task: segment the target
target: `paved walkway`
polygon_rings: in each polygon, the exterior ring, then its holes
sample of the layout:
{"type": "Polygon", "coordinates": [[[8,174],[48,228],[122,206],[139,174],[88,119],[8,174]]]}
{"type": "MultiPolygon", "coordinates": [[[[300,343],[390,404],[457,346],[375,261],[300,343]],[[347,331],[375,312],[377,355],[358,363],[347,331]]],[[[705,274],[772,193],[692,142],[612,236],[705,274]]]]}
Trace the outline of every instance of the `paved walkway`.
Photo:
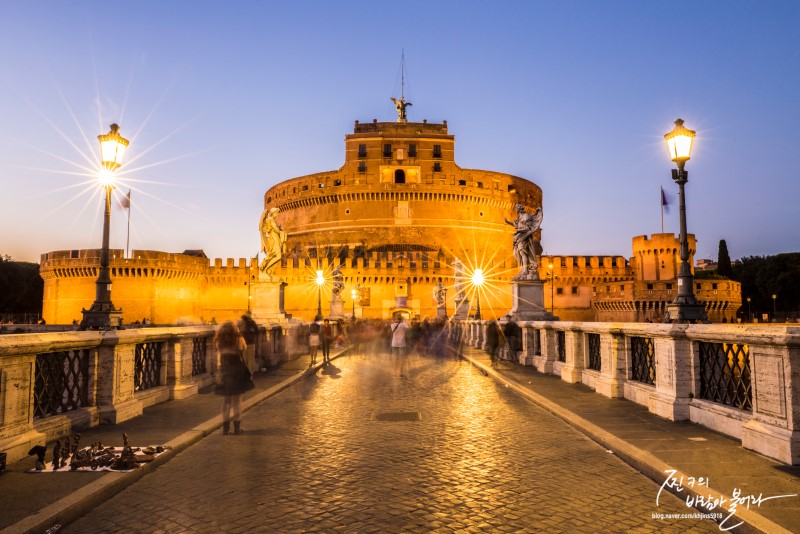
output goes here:
{"type": "MultiPolygon", "coordinates": [[[[106,445],[122,446],[122,432],[127,433],[131,446],[168,445],[173,449],[142,469],[129,473],[103,472],[55,473],[51,474],[29,473],[35,463],[33,457],[11,464],[0,476],[0,534],[21,533],[40,533],[56,524],[66,524],[172,458],[181,451],[220,428],[222,423],[220,412],[221,398],[213,393],[213,388],[209,387],[199,394],[183,400],[166,402],[145,409],[143,415],[116,425],[103,425],[80,431],[83,445],[99,441],[106,445]]],[[[267,372],[254,374],[255,389],[245,394],[244,409],[248,409],[260,401],[276,394],[318,368],[309,369],[310,359],[307,354],[267,372]]],[[[49,442],[47,460],[51,460],[53,444],[49,442]]],[[[332,357],[338,356],[344,350],[331,350],[332,357]]],[[[321,362],[321,353],[316,360],[321,362]]]]}
{"type": "Polygon", "coordinates": [[[623,530],[645,532],[716,532],[716,525],[710,520],[659,521],[652,518],[653,512],[680,513],[685,509],[678,498],[664,494],[660,509],[655,506],[658,486],[556,417],[483,375],[467,362],[456,358],[410,357],[407,370],[395,369],[391,355],[356,354],[335,360],[334,364],[253,408],[243,420],[248,432],[238,436],[212,435],[64,529],[69,534],[92,534],[96,532],[348,532],[371,533],[486,532],[607,532],[623,530]]]}
{"type": "Polygon", "coordinates": [[[649,413],[646,408],[626,400],[605,398],[582,384],[569,384],[554,376],[542,374],[531,368],[504,362],[493,368],[485,352],[465,346],[463,356],[481,370],[563,419],[625,460],[628,464],[661,484],[668,479],[670,470],[675,470],[674,478],[684,481],[678,494],[682,500],[693,499],[699,494],[707,500],[717,498],[725,505],[719,510],[727,517],[732,506],[737,514],[725,522],[722,528],[746,521],[738,532],[749,526],[764,532],[800,532],[800,466],[787,466],[742,448],[740,442],[691,422],[671,422],[649,413]],[[708,481],[707,485],[694,484],[694,488],[688,486],[690,477],[702,477],[708,481]],[[732,497],[736,490],[740,500],[736,506],[732,497]],[[781,495],[796,495],[792,497],[769,499],[781,495]],[[748,507],[748,496],[753,496],[748,507]]]}
{"type": "Polygon", "coordinates": [[[99,440],[112,445],[127,431],[132,444],[170,444],[174,449],[146,468],[130,473],[28,474],[32,459],[13,464],[0,477],[0,527],[4,532],[41,532],[56,523],[68,524],[62,532],[336,531],[392,532],[421,531],[717,531],[717,525],[707,520],[664,518],[657,514],[696,513],[685,505],[690,475],[709,479],[708,488],[696,486],[704,496],[718,492],[728,498],[735,487],[745,496],[763,494],[764,500],[746,510],[743,503],[726,527],[744,520],[762,532],[800,531],[800,497],[773,499],[767,497],[800,492],[800,468],[783,466],[741,448],[736,442],[690,423],[668,423],[629,401],[602,398],[587,388],[508,363],[492,369],[484,353],[466,347],[463,355],[470,363],[430,358],[415,358],[408,377],[398,378],[383,356],[354,355],[336,360],[331,368],[308,370],[308,357],[298,359],[267,375],[256,376],[258,386],[246,399],[245,435],[221,436],[218,397],[209,393],[148,408],[143,416],[116,426],[102,426],[83,432],[83,444],[99,440]],[[662,492],[658,508],[654,502],[670,468],[684,474],[683,491],[676,497],[662,492]],[[417,411],[423,420],[414,422],[372,421],[386,411],[390,420],[417,411]],[[546,412],[553,413],[600,444],[601,448],[546,412]],[[620,458],[654,480],[648,480],[621,462],[620,458]],[[521,400],[524,395],[546,409],[521,400]]]}

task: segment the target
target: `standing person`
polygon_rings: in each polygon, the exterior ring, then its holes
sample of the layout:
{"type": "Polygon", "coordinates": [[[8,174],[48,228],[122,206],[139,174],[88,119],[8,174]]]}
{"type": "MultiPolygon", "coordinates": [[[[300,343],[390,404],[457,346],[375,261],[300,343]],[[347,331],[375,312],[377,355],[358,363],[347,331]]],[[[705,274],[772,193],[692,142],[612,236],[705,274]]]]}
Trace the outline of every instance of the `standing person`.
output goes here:
{"type": "Polygon", "coordinates": [[[486,335],[486,350],[490,356],[492,366],[497,365],[498,355],[500,344],[501,330],[496,320],[492,320],[487,326],[486,335]]]}
{"type": "Polygon", "coordinates": [[[320,333],[321,325],[316,321],[309,324],[309,338],[308,342],[311,360],[309,367],[315,365],[317,356],[318,348],[320,345],[320,333]]]}
{"type": "Polygon", "coordinates": [[[237,326],[244,339],[247,346],[245,354],[245,362],[249,369],[254,370],[260,369],[262,365],[256,365],[256,344],[258,340],[258,326],[251,316],[249,312],[241,316],[237,326]]]}
{"type": "Polygon", "coordinates": [[[323,363],[330,363],[330,345],[332,340],[333,334],[333,329],[328,319],[325,319],[322,326],[321,331],[321,339],[323,358],[323,363]]]}
{"type": "Polygon", "coordinates": [[[250,373],[244,361],[245,341],[238,329],[232,321],[225,321],[219,326],[214,341],[220,361],[222,380],[216,389],[216,393],[224,396],[221,410],[223,421],[223,434],[227,435],[230,431],[230,411],[233,407],[234,434],[239,434],[244,431],[241,427],[242,399],[243,393],[255,386],[250,377],[250,373]]]}
{"type": "Polygon", "coordinates": [[[406,331],[408,330],[408,326],[403,322],[403,317],[398,315],[395,323],[391,326],[392,338],[391,344],[392,348],[392,353],[395,358],[395,367],[401,377],[404,376],[407,370],[406,351],[406,331]]]}
{"type": "Polygon", "coordinates": [[[518,363],[517,360],[517,325],[512,318],[509,317],[508,321],[503,328],[503,333],[507,341],[509,358],[511,360],[518,363]]]}

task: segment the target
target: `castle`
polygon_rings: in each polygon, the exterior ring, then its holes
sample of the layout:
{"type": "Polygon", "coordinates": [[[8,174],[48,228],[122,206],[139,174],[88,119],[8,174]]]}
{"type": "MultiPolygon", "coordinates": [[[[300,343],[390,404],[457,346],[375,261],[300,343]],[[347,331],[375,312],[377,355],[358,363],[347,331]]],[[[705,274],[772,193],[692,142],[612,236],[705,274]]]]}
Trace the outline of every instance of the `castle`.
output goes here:
{"type": "MultiPolygon", "coordinates": [[[[473,311],[479,294],[482,318],[499,318],[511,309],[511,279],[518,273],[507,218],[514,219],[514,205],[521,204],[529,213],[543,205],[542,190],[528,179],[492,171],[463,169],[455,163],[455,137],[449,133],[447,123],[407,122],[404,109],[398,122],[355,122],[353,133],[345,136],[345,163],[338,169],[289,179],[270,188],[264,195],[264,209],[279,208],[276,221],[286,232],[286,250],[272,274],[283,282],[283,303],[287,314],[311,321],[320,306],[325,316],[387,318],[399,313],[412,318],[436,317],[441,307],[435,295],[443,286],[446,292],[444,311],[451,316],[456,309],[455,264],[462,263],[467,277],[478,268],[486,274],[487,284],[466,290],[466,306],[473,311]],[[332,295],[335,273],[339,278],[340,298],[332,295]],[[314,283],[318,271],[322,271],[323,285],[314,283]]],[[[257,258],[210,262],[200,250],[178,254],[134,250],[127,259],[121,250],[112,250],[110,263],[114,304],[122,309],[125,324],[144,319],[156,324],[220,320],[238,317],[250,309],[259,273],[257,258]]],[[[660,321],[675,292],[679,242],[671,233],[633,238],[633,257],[543,256],[539,262],[539,274],[544,283],[545,306],[563,320],[660,321]]],[[[45,282],[43,316],[48,323],[69,323],[81,317],[81,309],[91,306],[99,264],[100,250],[75,250],[43,253],[40,272],[45,282]]],[[[711,321],[733,320],[741,302],[739,283],[727,280],[696,280],[698,299],[705,302],[711,321]]],[[[695,252],[694,236],[690,236],[691,264],[695,252]]]]}

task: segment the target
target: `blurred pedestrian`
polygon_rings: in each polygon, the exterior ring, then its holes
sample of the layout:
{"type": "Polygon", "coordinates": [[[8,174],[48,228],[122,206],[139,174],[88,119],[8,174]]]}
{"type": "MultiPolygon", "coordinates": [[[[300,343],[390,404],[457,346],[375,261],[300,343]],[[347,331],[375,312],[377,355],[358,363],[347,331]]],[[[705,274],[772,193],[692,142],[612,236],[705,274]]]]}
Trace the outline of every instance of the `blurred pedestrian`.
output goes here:
{"type": "Polygon", "coordinates": [[[241,426],[242,401],[243,393],[254,387],[251,377],[251,374],[244,361],[245,341],[235,324],[231,321],[225,321],[218,327],[214,342],[218,354],[221,372],[221,382],[216,389],[216,393],[224,396],[221,410],[223,422],[223,434],[229,434],[231,420],[230,415],[231,407],[233,410],[234,434],[240,434],[243,430],[241,426]]]}
{"type": "Polygon", "coordinates": [[[321,325],[316,320],[309,325],[309,336],[308,343],[311,360],[309,367],[315,365],[319,346],[320,346],[320,335],[321,325]]]}
{"type": "Polygon", "coordinates": [[[500,349],[500,339],[502,335],[499,325],[495,319],[487,324],[486,337],[486,350],[490,356],[492,367],[498,364],[498,353],[500,349]]]}
{"type": "Polygon", "coordinates": [[[406,342],[406,332],[409,328],[403,321],[403,317],[398,315],[395,322],[391,327],[392,339],[391,343],[392,349],[392,354],[395,360],[395,367],[400,377],[405,376],[407,369],[406,342]]]}
{"type": "Polygon", "coordinates": [[[322,326],[321,331],[321,340],[323,359],[323,363],[330,363],[330,346],[333,339],[333,328],[328,319],[325,319],[322,326]]]}

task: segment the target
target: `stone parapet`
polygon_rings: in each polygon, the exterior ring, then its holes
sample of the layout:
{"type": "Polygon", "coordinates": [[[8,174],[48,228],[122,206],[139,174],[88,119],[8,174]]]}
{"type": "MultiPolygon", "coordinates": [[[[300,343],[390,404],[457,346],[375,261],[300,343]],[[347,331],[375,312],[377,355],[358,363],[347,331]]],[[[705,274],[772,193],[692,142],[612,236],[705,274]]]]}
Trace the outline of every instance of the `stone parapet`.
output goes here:
{"type": "Polygon", "coordinates": [[[787,464],[800,465],[800,328],[780,326],[651,324],[640,323],[562,322],[527,321],[518,323],[523,330],[523,362],[545,373],[554,374],[566,381],[593,384],[597,392],[608,397],[623,397],[646,407],[650,412],[672,421],[689,420],[741,440],[744,447],[787,464]],[[558,357],[559,332],[563,332],[565,361],[561,362],[558,357]],[[598,334],[601,343],[587,343],[588,334],[598,334]],[[600,360],[599,370],[589,368],[590,362],[600,360]]]}
{"type": "Polygon", "coordinates": [[[215,328],[211,326],[155,328],[93,332],[72,332],[4,335],[0,337],[0,451],[8,453],[8,461],[12,462],[24,457],[31,446],[45,443],[84,427],[120,422],[142,414],[143,407],[172,398],[183,398],[197,393],[198,386],[210,384],[216,371],[216,358],[211,340],[215,328]]]}

